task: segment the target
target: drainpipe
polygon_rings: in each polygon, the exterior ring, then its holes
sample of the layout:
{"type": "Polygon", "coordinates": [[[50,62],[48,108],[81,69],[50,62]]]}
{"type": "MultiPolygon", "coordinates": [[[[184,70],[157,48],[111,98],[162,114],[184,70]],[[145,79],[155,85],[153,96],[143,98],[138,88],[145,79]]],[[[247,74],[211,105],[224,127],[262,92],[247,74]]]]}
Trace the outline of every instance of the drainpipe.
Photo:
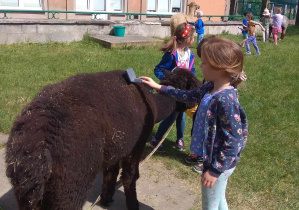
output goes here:
{"type": "MultiPolygon", "coordinates": [[[[140,3],[140,11],[139,9],[140,13],[144,13],[142,11],[142,8],[143,0],[141,0],[140,3]]],[[[139,20],[141,21],[141,16],[140,14],[139,20]]]]}

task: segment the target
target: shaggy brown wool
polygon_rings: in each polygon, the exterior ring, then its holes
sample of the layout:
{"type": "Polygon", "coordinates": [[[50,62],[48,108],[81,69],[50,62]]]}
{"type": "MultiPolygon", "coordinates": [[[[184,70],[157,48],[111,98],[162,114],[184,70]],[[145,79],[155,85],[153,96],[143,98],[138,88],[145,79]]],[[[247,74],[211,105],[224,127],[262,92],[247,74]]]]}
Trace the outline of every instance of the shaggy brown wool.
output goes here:
{"type": "MultiPolygon", "coordinates": [[[[122,70],[114,71],[90,74],[80,74],[69,78],[59,83],[46,86],[23,110],[14,122],[7,145],[6,159],[7,169],[6,174],[11,180],[20,209],[49,209],[53,210],[60,209],[71,210],[82,209],[88,193],[98,173],[103,171],[103,181],[101,199],[101,205],[108,205],[112,202],[116,181],[119,171],[121,161],[122,171],[121,178],[123,182],[126,199],[127,209],[138,209],[138,202],[136,192],[136,181],[139,176],[138,166],[147,140],[151,134],[154,124],[170,115],[176,109],[182,111],[186,110],[186,104],[179,104],[171,99],[158,94],[150,94],[144,85],[130,83],[122,70]]],[[[187,89],[192,89],[200,85],[199,81],[188,71],[181,69],[177,69],[163,80],[163,84],[173,84],[176,88],[187,89]]]]}

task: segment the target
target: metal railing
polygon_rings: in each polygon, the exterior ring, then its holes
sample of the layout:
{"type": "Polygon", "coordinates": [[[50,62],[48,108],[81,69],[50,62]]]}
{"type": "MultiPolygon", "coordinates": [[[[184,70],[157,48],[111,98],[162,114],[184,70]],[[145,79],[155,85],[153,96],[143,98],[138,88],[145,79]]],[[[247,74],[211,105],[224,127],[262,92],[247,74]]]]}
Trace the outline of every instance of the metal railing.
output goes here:
{"type": "MultiPolygon", "coordinates": [[[[70,11],[65,11],[45,10],[11,10],[7,9],[7,10],[0,9],[0,13],[4,13],[4,19],[7,18],[7,13],[47,13],[52,14],[52,18],[50,19],[58,19],[54,16],[57,14],[62,13],[85,14],[90,15],[94,15],[94,16],[103,14],[112,15],[125,15],[127,20],[131,20],[133,15],[134,16],[138,15],[143,16],[151,16],[158,17],[160,21],[164,17],[170,17],[173,15],[171,14],[165,14],[137,13],[125,13],[105,12],[90,12],[70,11]]],[[[209,21],[211,21],[211,18],[222,18],[220,19],[228,18],[228,20],[232,20],[235,18],[244,18],[244,16],[240,15],[204,15],[202,16],[208,18],[209,21]]],[[[254,18],[259,19],[261,18],[258,16],[254,16],[254,18]]]]}
{"type": "Polygon", "coordinates": [[[126,19],[132,19],[132,16],[139,15],[154,16],[159,17],[159,20],[162,20],[162,17],[170,17],[173,15],[167,14],[156,14],[138,13],[124,13],[106,12],[89,12],[71,11],[64,11],[46,10],[6,10],[0,9],[0,13],[4,13],[4,17],[2,18],[8,18],[7,15],[7,13],[47,13],[52,14],[52,19],[58,19],[54,16],[57,14],[62,13],[84,14],[91,15],[99,15],[103,14],[114,15],[124,15],[128,18],[126,19]]]}
{"type": "MultiPolygon", "coordinates": [[[[228,20],[232,20],[238,18],[244,18],[244,16],[242,15],[204,15],[201,17],[205,17],[208,18],[208,19],[210,22],[211,18],[216,17],[220,17],[221,19],[226,18],[228,18],[228,20]]],[[[254,19],[259,19],[260,21],[260,17],[258,16],[254,16],[254,19]]]]}

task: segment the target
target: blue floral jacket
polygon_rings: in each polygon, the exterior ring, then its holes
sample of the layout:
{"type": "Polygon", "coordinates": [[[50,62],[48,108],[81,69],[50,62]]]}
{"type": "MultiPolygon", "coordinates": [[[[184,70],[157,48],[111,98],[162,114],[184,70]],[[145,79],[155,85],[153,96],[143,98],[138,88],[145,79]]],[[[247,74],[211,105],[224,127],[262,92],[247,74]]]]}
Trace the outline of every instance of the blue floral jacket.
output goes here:
{"type": "MultiPolygon", "coordinates": [[[[236,166],[238,161],[247,141],[248,131],[247,117],[238,100],[238,93],[237,89],[226,89],[212,96],[207,112],[204,124],[205,136],[203,143],[204,173],[207,169],[215,176],[217,177],[226,170],[227,170],[236,166]]],[[[159,93],[183,102],[195,102],[199,103],[205,94],[209,92],[213,89],[213,82],[207,82],[200,88],[189,91],[187,91],[176,89],[170,86],[163,86],[159,92],[159,93]]],[[[193,130],[192,137],[197,135],[195,130],[193,130]]]]}

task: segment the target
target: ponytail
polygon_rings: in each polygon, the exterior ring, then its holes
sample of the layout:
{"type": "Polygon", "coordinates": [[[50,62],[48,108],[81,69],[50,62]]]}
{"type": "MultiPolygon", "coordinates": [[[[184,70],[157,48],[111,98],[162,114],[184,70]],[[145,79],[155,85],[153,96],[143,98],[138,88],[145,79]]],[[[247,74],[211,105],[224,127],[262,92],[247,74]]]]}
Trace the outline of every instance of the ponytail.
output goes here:
{"type": "Polygon", "coordinates": [[[236,89],[237,87],[241,82],[245,82],[247,79],[247,77],[244,71],[242,70],[243,71],[235,76],[230,77],[232,78],[231,81],[231,85],[235,87],[236,89]]]}
{"type": "Polygon", "coordinates": [[[163,51],[163,53],[170,52],[171,52],[177,48],[177,37],[175,36],[173,37],[171,37],[169,41],[167,43],[162,49],[161,47],[161,51],[163,51]]]}

